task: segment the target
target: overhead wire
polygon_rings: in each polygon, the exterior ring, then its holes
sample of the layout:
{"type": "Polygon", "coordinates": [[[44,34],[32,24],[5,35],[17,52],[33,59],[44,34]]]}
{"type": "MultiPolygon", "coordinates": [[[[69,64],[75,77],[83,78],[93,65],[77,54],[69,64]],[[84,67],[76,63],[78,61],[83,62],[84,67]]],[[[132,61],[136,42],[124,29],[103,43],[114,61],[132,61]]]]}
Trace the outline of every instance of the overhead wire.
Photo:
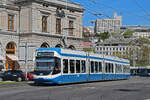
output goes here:
{"type": "Polygon", "coordinates": [[[121,13],[125,13],[131,16],[136,16],[134,17],[142,18],[142,19],[150,21],[150,18],[148,18],[142,15],[138,15],[125,10],[123,10],[116,8],[113,7],[105,4],[101,2],[97,2],[96,0],[86,0],[93,3],[94,5],[95,3],[95,6],[101,7],[99,5],[106,7],[115,11],[119,11],[121,13]]]}
{"type": "Polygon", "coordinates": [[[150,13],[148,12],[147,11],[143,6],[141,6],[137,0],[133,0],[134,3],[135,1],[135,3],[145,14],[146,15],[149,17],[150,17],[150,13]]]}

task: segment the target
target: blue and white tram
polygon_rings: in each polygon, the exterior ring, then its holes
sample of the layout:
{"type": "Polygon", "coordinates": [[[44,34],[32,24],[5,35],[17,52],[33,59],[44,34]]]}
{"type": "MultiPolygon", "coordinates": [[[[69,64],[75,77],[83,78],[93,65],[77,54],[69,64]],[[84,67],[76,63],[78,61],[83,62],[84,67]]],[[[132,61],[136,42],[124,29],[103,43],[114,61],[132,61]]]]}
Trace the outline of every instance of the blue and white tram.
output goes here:
{"type": "Polygon", "coordinates": [[[56,48],[40,48],[36,50],[35,71],[34,79],[35,83],[40,84],[60,84],[73,83],[82,82],[99,81],[109,80],[128,79],[130,76],[130,64],[128,60],[117,58],[119,57],[105,56],[101,55],[92,53],[88,53],[83,51],[79,51],[66,49],[56,48]]]}
{"type": "Polygon", "coordinates": [[[150,66],[138,66],[134,67],[130,67],[131,76],[137,76],[150,77],[150,66]]]}

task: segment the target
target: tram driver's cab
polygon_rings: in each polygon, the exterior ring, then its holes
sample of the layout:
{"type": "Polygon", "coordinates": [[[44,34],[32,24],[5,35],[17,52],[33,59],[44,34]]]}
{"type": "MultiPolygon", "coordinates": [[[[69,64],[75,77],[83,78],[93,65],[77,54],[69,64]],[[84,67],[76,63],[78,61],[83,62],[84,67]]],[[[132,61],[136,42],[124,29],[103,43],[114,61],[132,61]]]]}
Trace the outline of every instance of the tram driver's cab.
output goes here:
{"type": "Polygon", "coordinates": [[[61,71],[61,59],[57,57],[54,57],[54,52],[38,52],[36,58],[36,59],[35,63],[36,61],[35,66],[35,75],[45,76],[46,75],[52,75],[59,74],[61,71]]]}

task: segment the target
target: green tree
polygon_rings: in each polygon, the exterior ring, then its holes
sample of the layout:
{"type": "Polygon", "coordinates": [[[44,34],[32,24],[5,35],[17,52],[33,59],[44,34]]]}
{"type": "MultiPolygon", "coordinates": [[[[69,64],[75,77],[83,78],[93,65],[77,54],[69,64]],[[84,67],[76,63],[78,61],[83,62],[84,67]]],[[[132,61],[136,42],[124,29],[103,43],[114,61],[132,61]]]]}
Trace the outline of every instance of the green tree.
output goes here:
{"type": "Polygon", "coordinates": [[[145,44],[150,44],[150,40],[146,38],[139,38],[138,42],[139,40],[139,44],[142,44],[140,45],[145,44]]]}
{"type": "Polygon", "coordinates": [[[134,31],[132,31],[128,29],[123,35],[125,38],[129,38],[133,36],[134,31]]]}
{"type": "Polygon", "coordinates": [[[96,37],[99,37],[99,39],[104,41],[104,40],[109,38],[109,36],[110,36],[108,32],[103,32],[105,33],[101,33],[97,34],[99,33],[95,34],[96,37]]]}
{"type": "Polygon", "coordinates": [[[82,36],[84,37],[88,37],[88,35],[84,32],[82,32],[82,36]]]}
{"type": "Polygon", "coordinates": [[[130,57],[128,59],[131,61],[131,65],[133,65],[133,58],[135,53],[136,57],[136,66],[145,66],[150,65],[150,41],[148,39],[144,38],[140,38],[137,40],[132,44],[132,42],[130,48],[129,53],[130,57]]]}
{"type": "Polygon", "coordinates": [[[90,48],[84,48],[83,51],[87,52],[91,52],[96,53],[96,52],[94,49],[90,48]]]}

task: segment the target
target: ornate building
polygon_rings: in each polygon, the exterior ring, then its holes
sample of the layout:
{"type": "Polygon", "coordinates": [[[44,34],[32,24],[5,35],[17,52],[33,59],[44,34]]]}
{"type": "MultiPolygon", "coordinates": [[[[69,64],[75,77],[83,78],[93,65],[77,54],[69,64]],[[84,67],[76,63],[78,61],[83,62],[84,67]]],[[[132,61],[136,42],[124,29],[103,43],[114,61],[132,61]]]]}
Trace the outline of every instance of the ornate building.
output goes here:
{"type": "Polygon", "coordinates": [[[34,53],[36,49],[42,47],[42,48],[53,47],[67,47],[73,49],[82,49],[82,40],[83,42],[82,35],[82,18],[84,9],[81,5],[71,2],[66,2],[63,0],[9,0],[8,2],[4,1],[6,2],[0,2],[0,42],[1,46],[0,57],[5,59],[2,59],[5,64],[5,69],[25,69],[25,65],[26,67],[27,65],[29,70],[32,70],[34,66],[33,59],[34,61],[34,53]],[[65,39],[66,37],[67,35],[67,39],[65,39]]]}

